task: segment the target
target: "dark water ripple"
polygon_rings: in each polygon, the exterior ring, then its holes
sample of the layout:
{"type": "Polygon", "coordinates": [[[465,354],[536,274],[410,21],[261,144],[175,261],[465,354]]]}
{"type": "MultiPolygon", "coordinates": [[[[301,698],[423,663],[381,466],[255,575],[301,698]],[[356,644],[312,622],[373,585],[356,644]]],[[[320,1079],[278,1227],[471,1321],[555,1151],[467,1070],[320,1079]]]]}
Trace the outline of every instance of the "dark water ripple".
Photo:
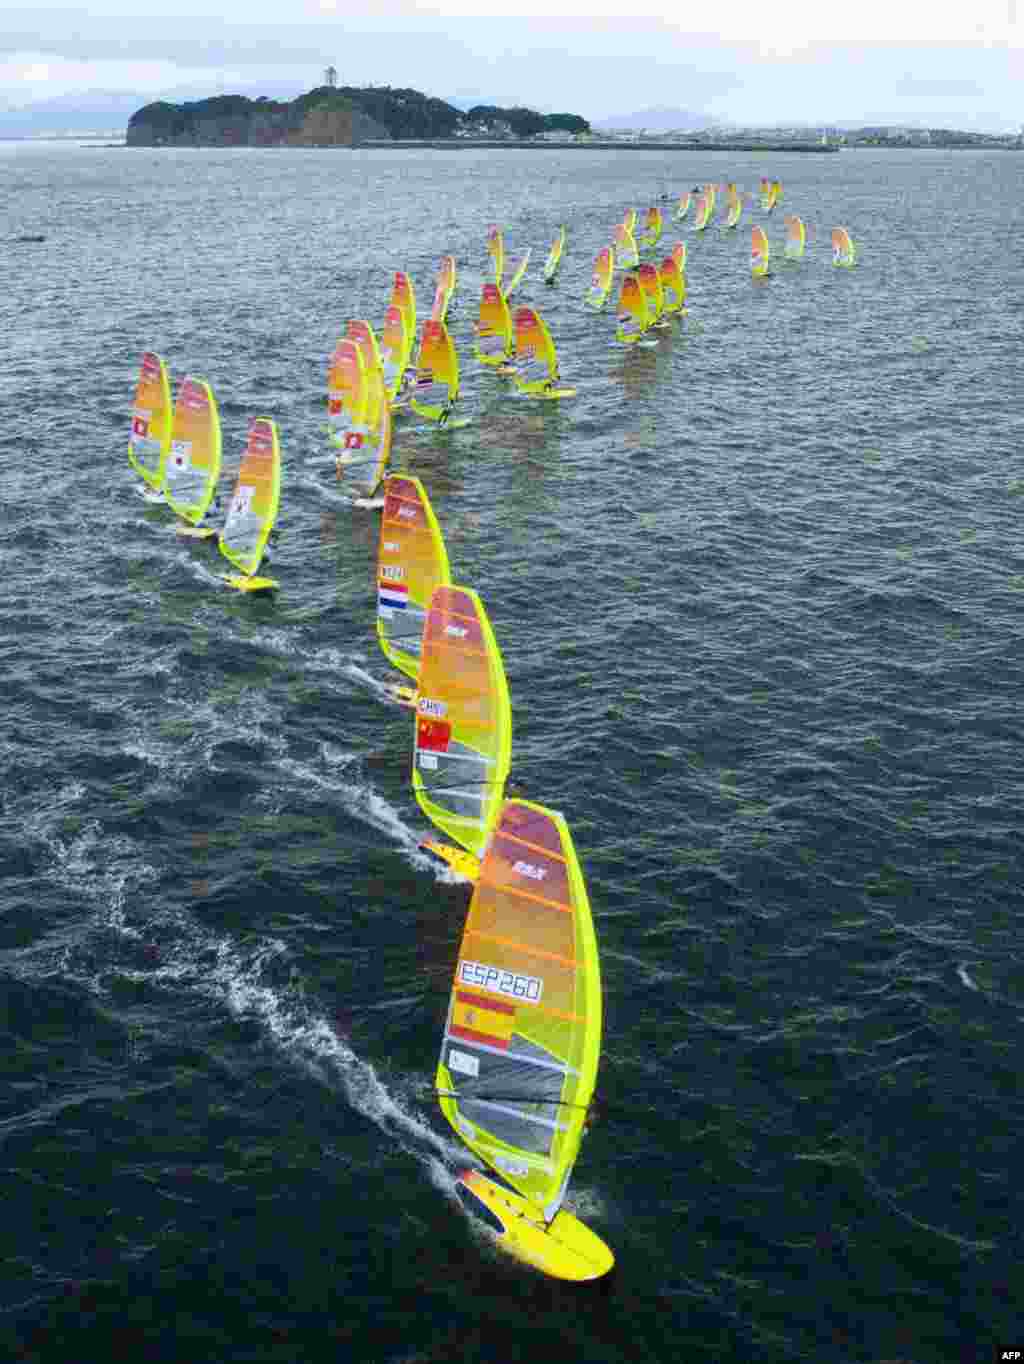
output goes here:
{"type": "Polygon", "coordinates": [[[1021,929],[1021,511],[1022,168],[1017,156],[860,153],[823,157],[426,153],[129,152],[7,145],[4,237],[44,231],[46,244],[9,248],[1,365],[8,444],[2,486],[0,949],[6,1070],[0,1120],[8,1215],[0,1232],[0,1334],[11,1359],[509,1361],[530,1354],[613,1362],[709,1359],[972,1361],[1019,1340],[1021,929]],[[618,1254],[615,1282],[584,1296],[519,1272],[456,1213],[451,1180],[464,1158],[427,1092],[467,895],[428,868],[415,845],[423,826],[408,789],[409,717],[382,706],[365,679],[385,673],[371,634],[375,528],[331,493],[320,432],[325,358],[348,316],[381,317],[393,268],[409,268],[424,309],[439,254],[451,250],[461,266],[454,318],[473,426],[444,436],[400,424],[395,452],[431,489],[457,577],[481,590],[502,646],[514,698],[514,774],[528,795],[566,810],[584,861],[598,923],[605,986],[604,1115],[583,1149],[572,1197],[618,1254]],[[123,451],[138,354],[149,345],[215,386],[230,468],[253,414],[281,423],[286,472],[276,602],[227,601],[201,548],[181,546],[131,487],[123,451]],[[809,225],[808,259],[752,287],[745,232],[688,237],[691,321],[651,350],[624,355],[578,300],[593,256],[625,207],[712,177],[751,186],[769,172],[809,225]],[[561,284],[522,286],[550,321],[578,400],[543,411],[508,399],[467,360],[488,222],[504,223],[511,256],[570,228],[561,284]],[[857,271],[831,270],[828,231],[843,221],[863,248],[857,271]]]}

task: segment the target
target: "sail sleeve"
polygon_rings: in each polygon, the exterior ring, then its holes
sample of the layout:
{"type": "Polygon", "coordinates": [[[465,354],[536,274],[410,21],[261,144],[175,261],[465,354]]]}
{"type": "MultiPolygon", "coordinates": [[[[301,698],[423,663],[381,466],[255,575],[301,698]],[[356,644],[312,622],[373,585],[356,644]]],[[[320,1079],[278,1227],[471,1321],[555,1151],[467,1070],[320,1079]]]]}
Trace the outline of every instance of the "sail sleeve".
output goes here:
{"type": "Polygon", "coordinates": [[[173,417],[169,380],[166,365],[162,357],[152,352],[145,352],[142,359],[133,402],[131,428],[129,443],[129,462],[151,488],[159,491],[164,483],[166,463],[170,447],[173,417]]]}
{"type": "Polygon", "coordinates": [[[221,431],[217,407],[209,383],[187,376],[181,386],[175,408],[170,452],[166,467],[165,497],[178,517],[197,525],[206,513],[215,493],[221,466],[221,431]]]}
{"type": "Polygon", "coordinates": [[[276,425],[271,419],[255,418],[250,425],[247,444],[225,524],[218,539],[221,552],[231,563],[248,575],[255,574],[277,515],[280,495],[280,448],[276,425]]]}
{"type": "Polygon", "coordinates": [[[468,914],[451,993],[437,1079],[443,1112],[468,1145],[551,1220],[560,1206],[580,1144],[587,1109],[595,1084],[601,1041],[601,985],[596,940],[586,888],[569,830],[560,813],[528,801],[505,801],[484,859],[468,914]]]}
{"type": "Polygon", "coordinates": [[[419,479],[405,475],[392,475],[385,482],[378,559],[377,634],[382,650],[390,662],[414,680],[418,680],[423,630],[427,610],[435,589],[450,584],[449,563],[442,533],[424,487],[419,479]]]}
{"type": "Polygon", "coordinates": [[[478,858],[500,807],[509,768],[511,748],[511,713],[508,689],[502,659],[482,602],[473,590],[452,586],[436,587],[430,602],[422,634],[412,778],[416,799],[428,818],[478,858]]]}

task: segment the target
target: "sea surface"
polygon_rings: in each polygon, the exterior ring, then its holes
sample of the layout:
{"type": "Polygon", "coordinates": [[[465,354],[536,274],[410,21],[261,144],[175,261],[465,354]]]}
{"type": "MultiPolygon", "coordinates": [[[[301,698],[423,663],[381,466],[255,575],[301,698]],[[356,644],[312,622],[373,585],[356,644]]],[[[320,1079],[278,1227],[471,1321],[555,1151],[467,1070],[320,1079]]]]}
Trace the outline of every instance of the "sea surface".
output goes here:
{"type": "Polygon", "coordinates": [[[36,1364],[284,1362],[686,1364],[730,1360],[971,1364],[1024,1339],[1021,837],[1024,826],[1024,434],[1022,388],[1024,157],[1011,153],[846,151],[837,155],[436,151],[144,150],[11,142],[0,147],[0,398],[4,437],[0,481],[0,1026],[5,1082],[0,1093],[0,1359],[36,1364]],[[470,426],[443,434],[399,416],[393,460],[423,478],[446,536],[454,579],[480,591],[502,650],[512,692],[515,789],[567,815],[594,908],[605,993],[599,1118],[583,1146],[568,1201],[615,1251],[614,1276],[579,1290],[544,1279],[509,1259],[460,1211],[452,1181],[468,1157],[431,1091],[468,892],[417,850],[428,827],[410,792],[411,716],[380,698],[389,669],[374,640],[377,516],[338,495],[324,434],[326,359],[350,316],[382,322],[395,267],[411,272],[423,316],[444,252],[460,267],[452,318],[470,426]],[[170,511],[143,501],[125,455],[137,365],[146,348],[211,383],[221,406],[228,488],[253,415],[278,420],[285,459],[274,599],[246,599],[223,586],[216,551],[175,538],[170,511]],[[689,314],[648,349],[616,347],[613,304],[596,316],[581,304],[594,257],[624,212],[711,180],[755,192],[761,175],[783,180],[784,203],[770,216],[750,204],[736,233],[669,223],[663,242],[688,241],[689,314]],[[490,223],[503,225],[510,259],[534,251],[519,295],[549,321],[575,400],[532,404],[472,361],[471,339],[490,223]],[[806,258],[752,282],[749,223],[762,222],[780,255],[784,211],[808,223],[806,258]],[[832,268],[829,230],[843,224],[861,248],[855,270],[832,268]],[[558,285],[543,286],[540,265],[559,223],[569,236],[558,285]]]}

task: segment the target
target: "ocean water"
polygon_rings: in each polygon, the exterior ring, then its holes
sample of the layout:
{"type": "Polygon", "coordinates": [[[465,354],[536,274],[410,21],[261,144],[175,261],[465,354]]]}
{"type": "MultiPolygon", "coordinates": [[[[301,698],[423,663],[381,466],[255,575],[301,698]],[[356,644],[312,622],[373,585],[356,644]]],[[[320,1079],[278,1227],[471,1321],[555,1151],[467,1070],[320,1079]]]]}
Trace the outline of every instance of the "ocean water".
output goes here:
{"type": "Polygon", "coordinates": [[[4,413],[0,617],[0,982],[3,1037],[0,1358],[23,1361],[488,1361],[570,1358],[601,1364],[742,1360],[971,1362],[1024,1339],[1021,1059],[1024,608],[1022,343],[1024,159],[1013,154],[848,151],[835,156],[595,152],[163,151],[1,144],[0,404],[4,413]],[[461,271],[451,322],[463,364],[465,429],[441,434],[399,418],[394,461],[423,478],[445,532],[454,575],[486,601],[511,684],[518,789],[567,814],[594,905],[606,998],[599,1115],[575,1170],[569,1201],[616,1252],[615,1275],[582,1291],[547,1281],[509,1260],[460,1212],[452,1182],[467,1156],[430,1094],[467,896],[416,849],[427,828],[410,793],[411,720],[374,690],[388,670],[373,638],[376,517],[338,497],[323,437],[326,358],[350,316],[382,320],[395,267],[412,273],[422,314],[446,252],[461,271]],[[285,461],[275,600],[244,599],[223,589],[210,548],[178,541],[168,511],[141,500],[125,456],[134,379],[145,348],[210,381],[220,403],[229,480],[255,414],[279,421],[285,461]],[[761,175],[782,178],[785,202],[771,217],[748,205],[738,232],[667,225],[689,243],[689,318],[647,350],[616,347],[613,315],[581,306],[593,258],[625,211],[712,179],[755,191],[761,175]],[[573,402],[531,405],[470,359],[489,223],[503,224],[510,258],[534,248],[519,298],[538,306],[555,335],[573,402]],[[751,282],[748,225],[763,223],[778,253],[787,210],[808,223],[806,259],[751,282]],[[856,270],[833,270],[828,233],[842,223],[861,247],[856,270]],[[544,288],[539,266],[560,222],[569,238],[558,285],[544,288]]]}

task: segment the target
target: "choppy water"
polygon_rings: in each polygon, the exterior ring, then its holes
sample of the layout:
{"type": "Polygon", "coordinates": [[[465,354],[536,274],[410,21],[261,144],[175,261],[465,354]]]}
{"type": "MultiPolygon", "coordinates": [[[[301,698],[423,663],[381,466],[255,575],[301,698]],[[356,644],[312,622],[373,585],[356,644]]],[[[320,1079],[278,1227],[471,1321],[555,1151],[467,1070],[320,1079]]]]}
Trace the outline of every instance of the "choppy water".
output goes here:
{"type": "Polygon", "coordinates": [[[2,406],[0,964],[6,1080],[0,1109],[6,1212],[0,1236],[3,1357],[39,1361],[478,1361],[980,1361],[1021,1327],[1021,758],[1024,464],[1020,383],[1024,161],[1015,155],[849,152],[833,156],[104,150],[0,146],[5,287],[0,297],[2,406]],[[466,898],[415,851],[425,827],[409,791],[410,720],[365,683],[387,671],[372,636],[376,520],[333,494],[322,441],[325,358],[350,315],[381,321],[395,266],[411,270],[423,310],[443,251],[461,265],[454,320],[472,426],[445,436],[399,424],[395,456],[427,483],[457,576],[486,600],[513,689],[514,773],[530,796],[566,811],[595,905],[605,987],[604,1115],[583,1147],[571,1198],[618,1255],[614,1280],[584,1295],[539,1279],[491,1250],[456,1208],[451,1182],[464,1156],[429,1095],[466,898]],[[176,541],[166,512],[139,499],[125,457],[137,360],[147,347],[214,385],[232,471],[252,414],[279,420],[285,463],[276,601],[242,600],[220,588],[209,551],[176,541]],[[748,273],[750,209],[738,234],[680,232],[689,241],[690,322],[651,350],[626,354],[612,345],[613,321],[581,307],[591,261],[624,209],[713,178],[751,189],[767,173],[809,225],[808,257],[756,288],[748,273]],[[535,261],[519,296],[542,308],[579,398],[560,405],[515,401],[468,357],[489,222],[535,261]],[[570,235],[558,288],[538,283],[543,252],[561,221],[570,235]],[[856,271],[831,269],[828,230],[843,223],[862,247],[856,271]]]}

